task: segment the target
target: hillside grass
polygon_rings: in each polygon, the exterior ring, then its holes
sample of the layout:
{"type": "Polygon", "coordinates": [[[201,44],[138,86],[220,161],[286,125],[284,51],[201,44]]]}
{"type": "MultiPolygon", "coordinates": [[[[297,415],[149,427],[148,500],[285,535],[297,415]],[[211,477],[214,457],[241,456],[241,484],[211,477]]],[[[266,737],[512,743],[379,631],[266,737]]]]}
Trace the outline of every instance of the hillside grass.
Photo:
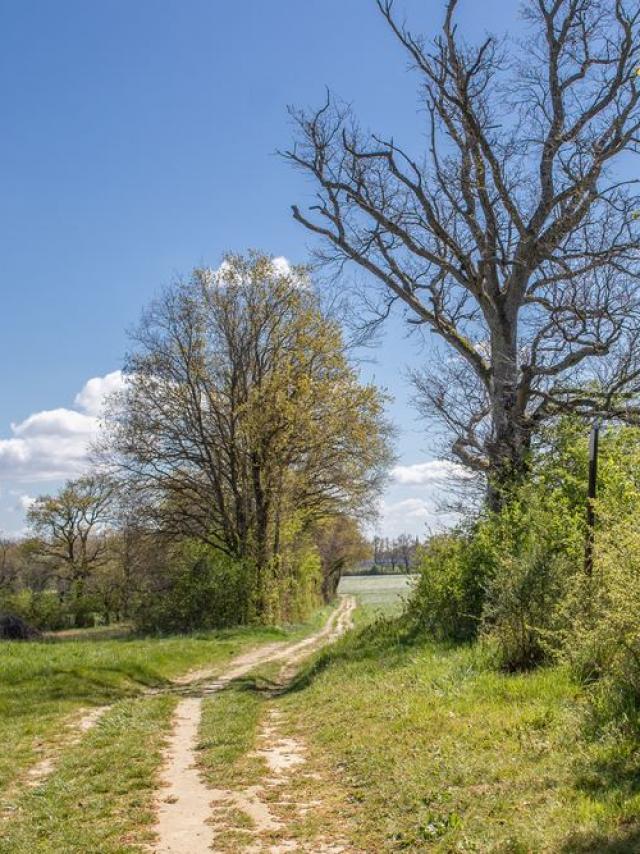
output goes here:
{"type": "Polygon", "coordinates": [[[505,675],[493,670],[481,648],[445,646],[409,636],[398,621],[374,617],[369,609],[370,622],[320,655],[279,703],[293,733],[307,741],[310,763],[325,764],[328,756],[351,800],[358,804],[350,837],[356,848],[363,851],[640,852],[640,764],[638,755],[617,741],[590,742],[581,728],[581,690],[564,669],[548,668],[524,675],[505,675]]]}

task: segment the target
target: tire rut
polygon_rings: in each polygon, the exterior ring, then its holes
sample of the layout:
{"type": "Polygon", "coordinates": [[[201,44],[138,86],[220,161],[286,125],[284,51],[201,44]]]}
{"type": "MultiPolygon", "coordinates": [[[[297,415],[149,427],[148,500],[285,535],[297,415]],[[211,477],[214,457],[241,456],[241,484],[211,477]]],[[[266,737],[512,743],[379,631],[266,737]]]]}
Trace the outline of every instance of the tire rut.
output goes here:
{"type": "MultiPolygon", "coordinates": [[[[158,801],[155,831],[158,841],[152,849],[157,854],[210,854],[214,840],[214,827],[209,823],[212,816],[212,803],[219,799],[220,794],[208,787],[197,770],[195,761],[203,697],[220,691],[261,664],[283,662],[277,681],[284,682],[292,678],[298,666],[315,651],[343,634],[352,624],[352,617],[356,604],[353,597],[345,596],[319,632],[304,640],[288,644],[273,644],[258,648],[235,659],[222,675],[207,684],[204,680],[206,671],[197,671],[182,679],[176,690],[195,690],[199,694],[181,698],[175,713],[175,725],[165,753],[165,760],[160,779],[161,793],[158,801]]],[[[268,823],[270,819],[256,792],[249,792],[246,806],[268,823]]]]}

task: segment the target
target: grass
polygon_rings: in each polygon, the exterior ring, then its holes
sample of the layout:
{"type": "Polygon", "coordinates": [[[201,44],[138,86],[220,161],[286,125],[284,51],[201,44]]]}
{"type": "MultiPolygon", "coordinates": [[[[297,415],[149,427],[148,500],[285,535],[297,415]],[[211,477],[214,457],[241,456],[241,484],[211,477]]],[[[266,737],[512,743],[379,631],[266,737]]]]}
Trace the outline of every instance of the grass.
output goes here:
{"type": "Polygon", "coordinates": [[[548,668],[524,675],[504,675],[491,670],[478,647],[448,647],[409,637],[395,621],[377,621],[352,634],[321,655],[280,703],[292,732],[306,738],[311,766],[330,760],[347,789],[349,798],[358,804],[350,839],[359,850],[374,851],[626,852],[640,851],[640,799],[637,757],[620,746],[586,742],[580,730],[580,690],[565,670],[548,668]]]}
{"type": "Polygon", "coordinates": [[[265,701],[259,694],[245,690],[231,689],[203,702],[199,739],[199,765],[212,788],[229,787],[248,784],[263,772],[263,763],[249,755],[254,748],[258,729],[264,709],[265,701]]]}
{"type": "MultiPolygon", "coordinates": [[[[355,595],[360,605],[372,613],[378,615],[391,616],[400,612],[404,601],[410,592],[415,576],[401,575],[382,575],[378,576],[368,575],[366,576],[346,576],[341,579],[339,589],[340,593],[355,595]]],[[[357,615],[359,619],[364,616],[362,611],[357,615]]]]}
{"type": "Polygon", "coordinates": [[[112,854],[141,850],[140,845],[151,840],[149,829],[154,820],[153,805],[156,789],[156,773],[160,760],[164,734],[168,733],[175,697],[158,696],[151,698],[122,700],[114,705],[80,743],[65,752],[55,773],[39,787],[23,795],[18,803],[16,815],[2,827],[0,854],[27,852],[31,854],[85,854],[89,852],[112,854]]]}
{"type": "Polygon", "coordinates": [[[296,638],[317,627],[326,618],[326,609],[320,609],[308,623],[283,629],[245,628],[184,636],[140,638],[136,636],[96,641],[95,635],[63,641],[35,643],[3,643],[0,647],[0,730],[3,735],[0,751],[0,807],[23,771],[43,753],[65,739],[64,721],[80,710],[113,703],[125,698],[138,696],[145,688],[166,686],[170,679],[191,669],[205,666],[222,667],[227,660],[242,650],[265,641],[296,638]]]}
{"type": "MultiPolygon", "coordinates": [[[[358,628],[310,661],[288,692],[274,700],[250,688],[250,680],[204,701],[200,735],[199,764],[212,787],[242,790],[265,777],[264,761],[253,753],[265,717],[273,707],[279,711],[278,733],[296,738],[305,748],[306,763],[281,782],[273,808],[281,813],[285,836],[309,847],[325,830],[360,851],[529,852],[624,854],[640,850],[640,757],[630,745],[608,739],[590,742],[581,726],[581,690],[564,669],[545,668],[528,674],[506,675],[492,670],[480,647],[448,646],[410,635],[396,617],[404,585],[376,586],[377,579],[348,579],[363,605],[356,613],[358,628]],[[285,804],[305,802],[317,804],[304,814],[287,816],[285,804]]],[[[140,697],[142,687],[160,684],[189,668],[220,663],[244,646],[285,635],[282,631],[239,631],[196,637],[9,645],[0,649],[0,725],[5,733],[0,768],[11,769],[11,756],[23,763],[34,753],[33,739],[52,737],[64,716],[78,707],[115,703],[95,728],[74,746],[68,747],[50,780],[15,799],[16,814],[2,825],[0,852],[137,852],[148,840],[157,770],[175,702],[174,696],[140,697]]],[[[217,840],[222,850],[238,851],[253,838],[246,817],[230,806],[217,840]]],[[[298,637],[321,624],[327,612],[319,612],[309,624],[292,629],[285,636],[298,637]]],[[[256,684],[267,678],[258,667],[256,684]]]]}

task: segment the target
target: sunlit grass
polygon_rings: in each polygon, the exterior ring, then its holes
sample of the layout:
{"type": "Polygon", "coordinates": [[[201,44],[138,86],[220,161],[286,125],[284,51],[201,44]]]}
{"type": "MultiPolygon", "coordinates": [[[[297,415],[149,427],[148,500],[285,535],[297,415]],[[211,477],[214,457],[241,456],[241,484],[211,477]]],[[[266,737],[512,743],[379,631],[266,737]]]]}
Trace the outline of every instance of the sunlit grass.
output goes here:
{"type": "Polygon", "coordinates": [[[176,701],[174,697],[160,696],[151,698],[123,700],[114,705],[79,744],[66,750],[54,774],[40,786],[18,798],[15,815],[4,823],[0,835],[0,854],[86,854],[90,852],[113,854],[141,850],[140,844],[151,840],[151,827],[154,821],[153,803],[156,795],[157,769],[160,762],[164,736],[170,727],[172,711],[176,701]]]}
{"type": "Polygon", "coordinates": [[[550,668],[512,677],[492,670],[479,647],[448,647],[408,636],[398,624],[378,622],[341,641],[321,655],[281,703],[293,730],[305,734],[312,762],[332,761],[357,808],[352,840],[358,850],[559,852],[564,851],[640,851],[640,806],[638,760],[621,745],[589,742],[581,728],[580,689],[566,670],[550,668]]]}
{"type": "Polygon", "coordinates": [[[138,695],[147,688],[167,685],[172,678],[189,670],[209,666],[217,668],[239,652],[262,642],[297,638],[320,625],[329,612],[321,608],[307,623],[281,629],[256,627],[181,636],[140,638],[132,637],[108,640],[78,639],[53,642],[24,643],[14,642],[0,644],[0,731],[3,737],[0,746],[0,797],[49,742],[59,740],[63,735],[63,722],[75,712],[112,703],[120,699],[138,695]]]}

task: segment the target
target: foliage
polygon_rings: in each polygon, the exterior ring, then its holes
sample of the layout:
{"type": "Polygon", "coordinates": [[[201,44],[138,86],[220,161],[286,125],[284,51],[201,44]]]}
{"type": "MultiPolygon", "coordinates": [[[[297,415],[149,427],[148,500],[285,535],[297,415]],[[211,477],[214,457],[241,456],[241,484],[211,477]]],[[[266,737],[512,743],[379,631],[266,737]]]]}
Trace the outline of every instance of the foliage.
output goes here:
{"type": "Polygon", "coordinates": [[[351,517],[342,514],[328,519],[322,520],[317,524],[314,533],[314,540],[319,552],[322,568],[322,594],[325,602],[332,601],[336,594],[341,576],[350,566],[356,565],[369,557],[371,550],[369,545],[364,537],[357,521],[351,517]]]}
{"type": "Polygon", "coordinates": [[[350,634],[324,652],[308,678],[305,690],[293,691],[281,700],[287,719],[305,735],[308,772],[320,771],[319,756],[341,770],[339,784],[347,787],[345,801],[357,805],[349,840],[354,849],[370,852],[407,851],[496,851],[505,852],[634,851],[638,837],[638,792],[618,779],[609,779],[597,766],[598,754],[580,742],[577,721],[579,688],[565,667],[546,667],[524,674],[508,674],[494,670],[480,646],[436,643],[424,636],[407,636],[403,621],[379,621],[350,634]],[[582,841],[584,848],[570,846],[569,837],[582,841]],[[613,847],[598,844],[608,838],[613,847]]]}
{"type": "Polygon", "coordinates": [[[577,578],[562,608],[568,617],[561,654],[586,685],[590,724],[598,731],[611,734],[615,737],[626,736],[637,742],[640,738],[640,526],[634,516],[612,524],[599,535],[593,578],[577,578]]]}
{"type": "Polygon", "coordinates": [[[109,448],[119,474],[156,529],[176,540],[195,539],[254,569],[252,603],[259,620],[283,613],[283,602],[273,602],[272,595],[281,593],[295,613],[292,597],[295,559],[284,550],[300,546],[286,534],[292,524],[303,538],[315,525],[331,517],[369,513],[390,461],[388,425],[384,417],[384,396],[372,385],[363,385],[349,361],[339,325],[325,312],[304,268],[283,269],[267,256],[252,252],[248,256],[228,255],[217,272],[196,269],[189,280],[175,283],[146,312],[134,340],[135,349],[128,359],[126,389],[114,402],[109,423],[109,448]]]}
{"type": "Polygon", "coordinates": [[[485,513],[470,526],[431,540],[423,549],[420,579],[408,611],[417,625],[438,637],[461,639],[474,636],[476,626],[493,651],[497,665],[508,670],[528,669],[543,662],[566,661],[584,685],[592,724],[602,731],[622,731],[634,740],[640,737],[640,538],[640,436],[636,429],[612,425],[601,434],[593,576],[585,576],[584,564],[588,429],[578,421],[563,418],[541,436],[532,458],[529,477],[513,491],[510,500],[499,513],[485,513]]]}
{"type": "Polygon", "coordinates": [[[172,549],[167,563],[156,576],[145,597],[140,602],[133,617],[142,631],[183,632],[246,624],[249,618],[249,603],[250,567],[202,544],[192,541],[172,549]]]}
{"type": "Polygon", "coordinates": [[[427,632],[440,639],[469,640],[477,635],[484,597],[484,585],[487,576],[493,569],[492,552],[486,548],[482,534],[478,529],[462,527],[450,533],[433,536],[418,550],[418,564],[419,579],[408,605],[408,616],[416,627],[427,632]]]}
{"type": "Polygon", "coordinates": [[[56,630],[68,628],[72,623],[72,617],[67,606],[62,602],[56,592],[51,590],[35,591],[24,588],[16,592],[0,592],[0,611],[18,616],[39,629],[56,630]]]}
{"type": "Polygon", "coordinates": [[[489,517],[485,523],[485,536],[500,545],[494,552],[492,572],[487,580],[483,610],[483,634],[493,642],[499,665],[506,670],[526,670],[549,659],[557,645],[557,633],[562,624],[559,606],[566,594],[570,580],[580,571],[584,545],[583,526],[560,489],[548,489],[548,482],[531,483],[522,487],[500,513],[489,517]]]}
{"type": "Polygon", "coordinates": [[[638,741],[640,734],[640,525],[637,516],[640,505],[640,437],[635,429],[608,430],[601,439],[600,491],[596,506],[597,525],[594,552],[593,577],[577,576],[562,607],[566,625],[562,638],[562,658],[570,663],[579,677],[586,683],[592,724],[599,730],[617,732],[638,741]]]}
{"type": "Polygon", "coordinates": [[[27,520],[36,537],[31,544],[32,555],[38,555],[48,567],[50,575],[60,596],[68,600],[68,612],[75,626],[89,626],[93,621],[92,615],[101,605],[87,592],[87,583],[92,572],[103,563],[108,547],[105,525],[109,521],[114,488],[112,483],[101,474],[91,474],[66,483],[57,495],[41,495],[27,511],[27,520]]]}

